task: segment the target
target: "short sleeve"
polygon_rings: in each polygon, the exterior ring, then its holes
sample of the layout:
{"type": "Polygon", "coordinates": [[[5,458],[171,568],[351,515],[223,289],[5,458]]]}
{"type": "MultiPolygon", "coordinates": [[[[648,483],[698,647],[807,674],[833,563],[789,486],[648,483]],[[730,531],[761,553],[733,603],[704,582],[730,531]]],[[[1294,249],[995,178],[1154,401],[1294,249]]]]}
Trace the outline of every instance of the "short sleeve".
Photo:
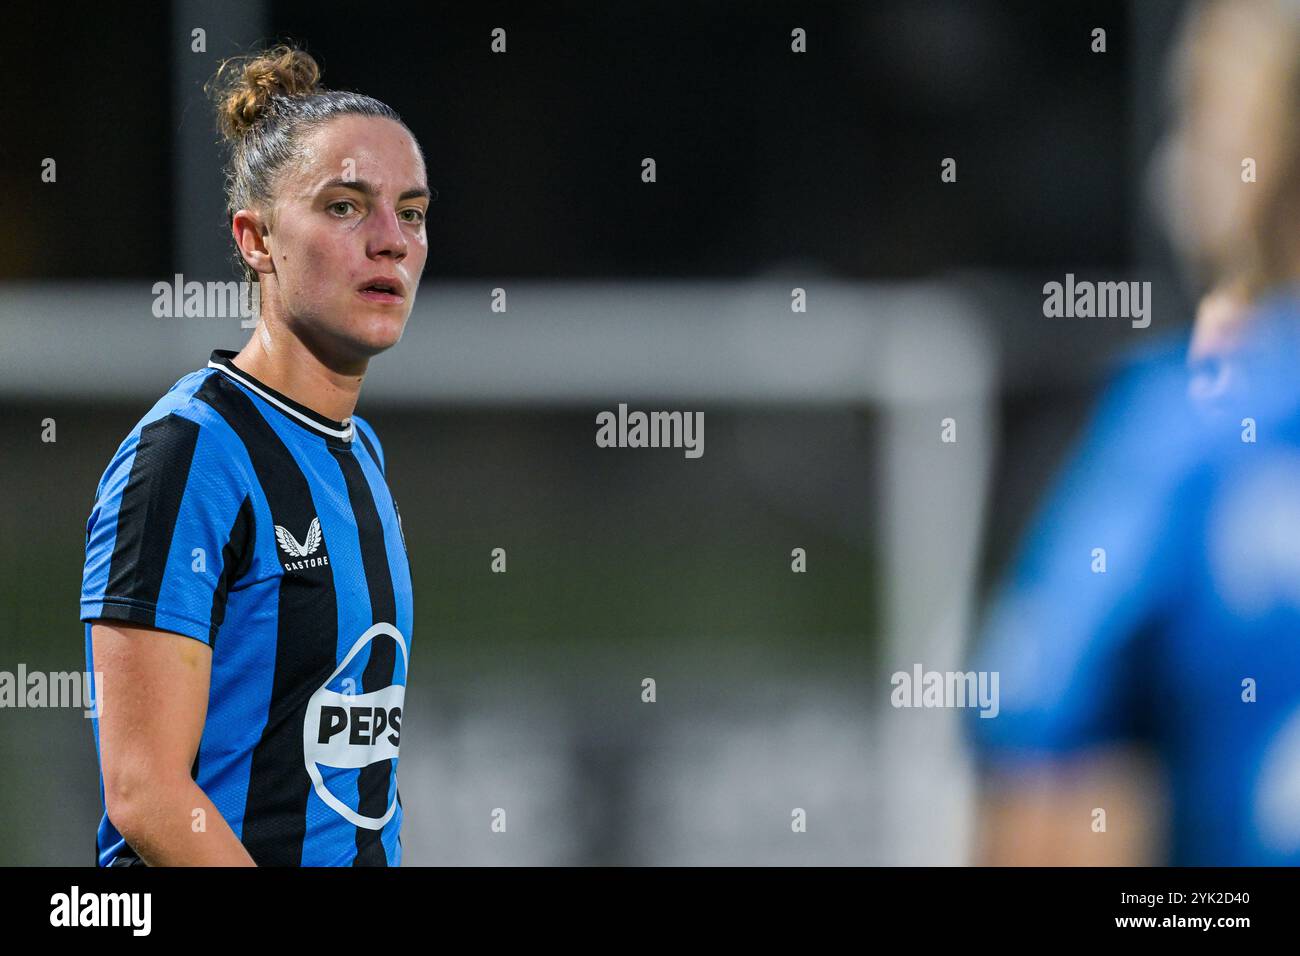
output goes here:
{"type": "Polygon", "coordinates": [[[1036,519],[1010,574],[996,595],[972,667],[998,676],[999,704],[995,711],[964,715],[976,756],[983,764],[1016,765],[1128,740],[1151,739],[1154,719],[1144,686],[1149,686],[1159,638],[1170,619],[1195,508],[1196,444],[1183,427],[1184,389],[1180,367],[1164,364],[1131,372],[1112,383],[1081,442],[1036,519]]]}
{"type": "Polygon", "coordinates": [[[86,548],[80,607],[82,621],[117,620],[179,633],[211,645],[224,618],[228,591],[249,571],[254,537],[254,514],[247,476],[229,440],[212,428],[173,412],[143,426],[123,443],[101,480],[86,528],[86,548]]]}

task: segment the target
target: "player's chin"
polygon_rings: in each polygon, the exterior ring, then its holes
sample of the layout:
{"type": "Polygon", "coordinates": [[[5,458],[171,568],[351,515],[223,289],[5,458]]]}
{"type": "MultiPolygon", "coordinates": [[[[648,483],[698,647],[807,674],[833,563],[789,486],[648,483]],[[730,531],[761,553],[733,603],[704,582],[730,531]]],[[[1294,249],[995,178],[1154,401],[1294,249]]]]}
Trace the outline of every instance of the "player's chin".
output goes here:
{"type": "Polygon", "coordinates": [[[409,309],[394,310],[377,311],[355,317],[350,329],[350,337],[358,350],[367,355],[376,355],[396,345],[401,338],[404,331],[409,309]]]}

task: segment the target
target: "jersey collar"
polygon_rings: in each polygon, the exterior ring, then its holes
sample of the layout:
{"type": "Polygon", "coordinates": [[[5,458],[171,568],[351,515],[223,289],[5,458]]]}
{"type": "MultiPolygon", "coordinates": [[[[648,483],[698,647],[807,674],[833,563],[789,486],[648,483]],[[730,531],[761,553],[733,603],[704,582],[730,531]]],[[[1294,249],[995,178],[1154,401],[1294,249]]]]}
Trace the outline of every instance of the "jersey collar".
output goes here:
{"type": "Polygon", "coordinates": [[[354,433],[354,425],[351,418],[340,421],[330,419],[265,384],[234,364],[232,360],[237,353],[231,349],[214,349],[206,366],[218,370],[248,388],[300,424],[320,434],[347,442],[352,440],[354,433]]]}

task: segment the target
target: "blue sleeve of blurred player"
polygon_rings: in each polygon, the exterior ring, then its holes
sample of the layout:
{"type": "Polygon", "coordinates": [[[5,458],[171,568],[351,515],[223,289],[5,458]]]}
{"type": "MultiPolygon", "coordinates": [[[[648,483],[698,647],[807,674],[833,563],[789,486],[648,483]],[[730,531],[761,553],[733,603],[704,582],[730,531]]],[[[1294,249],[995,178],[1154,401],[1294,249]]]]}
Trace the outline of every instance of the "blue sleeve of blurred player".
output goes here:
{"type": "Polygon", "coordinates": [[[983,717],[970,710],[965,725],[982,763],[1028,761],[1146,734],[1148,711],[1140,692],[1160,620],[1174,595],[1189,533],[1187,489],[1196,442],[1192,441],[1181,346],[1176,344],[1131,365],[1110,383],[1067,467],[1053,487],[991,609],[971,668],[999,673],[998,715],[983,717]]]}

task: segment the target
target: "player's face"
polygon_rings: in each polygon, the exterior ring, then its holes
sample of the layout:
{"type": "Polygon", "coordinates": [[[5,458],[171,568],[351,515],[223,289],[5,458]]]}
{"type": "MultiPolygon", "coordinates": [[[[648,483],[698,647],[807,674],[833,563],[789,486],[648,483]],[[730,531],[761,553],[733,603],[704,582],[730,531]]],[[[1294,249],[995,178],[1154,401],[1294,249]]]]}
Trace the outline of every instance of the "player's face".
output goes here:
{"type": "Polygon", "coordinates": [[[424,165],[415,141],[401,124],[385,118],[344,116],[325,124],[304,139],[303,160],[286,170],[278,188],[274,224],[266,241],[273,257],[281,315],[299,337],[328,351],[356,357],[376,355],[399,341],[411,309],[428,251],[424,219],[429,203],[424,165]],[[388,293],[369,287],[376,283],[389,285],[388,293]]]}

